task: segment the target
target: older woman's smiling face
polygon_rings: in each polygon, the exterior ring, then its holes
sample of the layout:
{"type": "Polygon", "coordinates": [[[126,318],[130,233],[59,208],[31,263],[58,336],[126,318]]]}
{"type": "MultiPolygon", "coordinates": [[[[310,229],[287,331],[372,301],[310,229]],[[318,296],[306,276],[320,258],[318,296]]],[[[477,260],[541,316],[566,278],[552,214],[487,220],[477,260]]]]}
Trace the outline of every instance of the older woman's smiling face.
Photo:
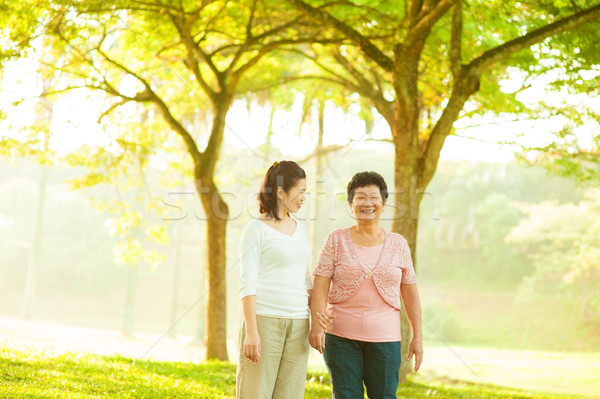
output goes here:
{"type": "Polygon", "coordinates": [[[384,203],[379,186],[372,184],[370,185],[362,186],[355,189],[352,203],[350,204],[352,213],[356,220],[368,221],[370,220],[377,221],[384,209],[384,203]]]}

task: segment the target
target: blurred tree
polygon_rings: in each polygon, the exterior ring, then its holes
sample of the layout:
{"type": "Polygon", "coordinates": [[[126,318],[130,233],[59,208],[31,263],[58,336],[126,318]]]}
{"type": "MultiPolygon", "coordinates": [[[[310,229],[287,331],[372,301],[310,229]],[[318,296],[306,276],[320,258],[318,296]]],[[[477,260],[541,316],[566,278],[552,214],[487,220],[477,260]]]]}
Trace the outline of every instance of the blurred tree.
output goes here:
{"type": "Polygon", "coordinates": [[[523,295],[559,290],[566,294],[565,298],[572,300],[581,312],[583,323],[600,323],[600,265],[597,261],[600,257],[600,193],[596,190],[590,190],[587,195],[589,197],[578,204],[559,204],[549,201],[538,204],[521,204],[519,208],[529,216],[516,226],[507,238],[508,242],[516,244],[535,266],[535,273],[524,281],[522,288],[523,295]]]}
{"type": "MultiPolygon", "coordinates": [[[[44,222],[44,213],[46,205],[46,192],[48,176],[48,165],[52,157],[49,147],[50,131],[53,115],[54,104],[46,98],[41,98],[38,103],[35,122],[32,126],[41,137],[42,145],[41,151],[43,159],[38,186],[38,198],[36,210],[35,226],[34,235],[28,262],[26,282],[22,307],[21,316],[26,319],[30,319],[33,313],[36,293],[36,287],[39,273],[40,255],[42,243],[42,234],[44,222]]],[[[43,81],[44,86],[49,86],[51,82],[48,79],[43,81]]]]}
{"type": "Polygon", "coordinates": [[[307,2],[299,0],[287,0],[296,8],[303,11],[320,24],[326,24],[346,37],[346,42],[340,47],[314,46],[304,54],[316,63],[325,74],[309,77],[335,82],[369,99],[390,126],[396,151],[395,189],[398,194],[395,205],[397,216],[393,229],[406,236],[414,250],[419,202],[417,198],[433,177],[445,138],[452,133],[452,125],[457,118],[490,112],[532,115],[516,98],[516,92],[507,93],[498,89],[498,82],[520,69],[526,70],[529,78],[547,73],[550,67],[538,67],[539,61],[551,58],[548,49],[560,49],[564,63],[576,64],[580,58],[585,58],[587,66],[596,55],[572,50],[573,41],[581,34],[596,34],[595,22],[600,16],[600,5],[539,2],[523,4],[514,9],[500,3],[444,1],[436,2],[407,1],[400,6],[394,2],[307,2]],[[554,37],[577,28],[582,28],[569,36],[570,41],[554,37]]]}
{"type": "MultiPolygon", "coordinates": [[[[46,73],[61,76],[60,83],[43,95],[56,95],[79,89],[97,91],[97,97],[108,105],[100,117],[114,145],[96,157],[115,168],[125,152],[142,155],[146,162],[150,153],[181,151],[181,142],[192,161],[191,174],[204,209],[207,229],[207,287],[208,291],[206,341],[206,358],[227,359],[225,278],[226,274],[225,239],[229,209],[216,184],[215,171],[226,127],[226,116],[237,94],[250,90],[255,81],[244,79],[247,72],[268,58],[269,53],[283,47],[314,41],[333,42],[338,41],[322,35],[323,29],[301,30],[303,17],[293,10],[277,7],[277,2],[269,0],[227,1],[195,1],[165,2],[154,0],[144,2],[125,0],[107,4],[102,1],[75,2],[68,0],[57,0],[44,10],[43,36],[52,46],[51,53],[58,61],[44,63],[46,73]],[[124,129],[125,121],[138,111],[131,103],[136,103],[149,108],[148,119],[143,128],[139,125],[124,129]],[[114,122],[120,116],[122,124],[114,122]],[[155,118],[157,112],[163,120],[155,118]]],[[[101,166],[88,179],[87,184],[104,181],[101,166]]]]}
{"type": "Polygon", "coordinates": [[[523,154],[518,157],[529,164],[541,165],[554,174],[569,178],[582,185],[597,185],[600,181],[600,114],[586,120],[590,124],[596,125],[591,131],[591,136],[586,137],[582,134],[578,134],[577,126],[571,123],[559,132],[560,140],[542,147],[530,148],[525,148],[523,154]]]}
{"type": "MultiPolygon", "coordinates": [[[[600,63],[597,52],[600,11],[600,5],[590,1],[565,2],[539,1],[509,5],[503,2],[449,0],[433,1],[409,0],[402,2],[381,0],[355,2],[286,0],[294,7],[304,12],[319,25],[325,25],[342,34],[348,40],[341,46],[314,46],[305,53],[322,70],[319,76],[310,77],[336,82],[370,100],[390,127],[395,151],[395,218],[392,229],[406,237],[414,257],[416,244],[420,197],[434,175],[445,139],[453,132],[453,123],[461,116],[483,115],[487,113],[536,116],[516,98],[517,91],[509,93],[499,90],[498,81],[521,71],[526,76],[522,85],[526,87],[530,78],[578,64],[589,66],[600,63]],[[555,50],[561,54],[561,63],[547,63],[555,50]],[[593,37],[585,43],[586,52],[582,52],[580,36],[593,37]],[[554,39],[566,31],[566,37],[554,39]]],[[[406,374],[410,368],[410,362],[403,362],[402,375],[406,374]]],[[[411,331],[407,327],[403,332],[406,342],[411,331]]]]}
{"type": "Polygon", "coordinates": [[[474,209],[474,219],[478,229],[478,243],[479,249],[477,263],[484,281],[494,282],[498,285],[509,285],[514,286],[520,283],[524,277],[532,273],[531,267],[518,256],[514,247],[504,242],[504,237],[509,233],[511,228],[517,225],[521,219],[520,211],[513,206],[510,199],[505,193],[494,193],[486,196],[474,209]]]}
{"type": "Polygon", "coordinates": [[[39,32],[36,31],[40,24],[44,12],[44,8],[49,2],[43,1],[36,2],[38,7],[33,7],[27,2],[16,0],[3,0],[0,6],[0,24],[3,28],[0,31],[0,70],[3,63],[16,58],[23,56],[27,48],[39,32]]]}
{"type": "Polygon", "coordinates": [[[421,278],[428,282],[447,283],[475,282],[479,287],[494,290],[512,290],[522,281],[523,277],[531,275],[534,269],[531,263],[515,245],[506,243],[503,238],[526,216],[512,203],[528,203],[532,204],[553,200],[563,203],[577,203],[584,199],[583,190],[577,187],[573,181],[550,174],[541,167],[532,167],[519,163],[496,163],[443,161],[428,189],[434,198],[434,223],[422,216],[419,228],[419,258],[422,263],[421,278]]]}

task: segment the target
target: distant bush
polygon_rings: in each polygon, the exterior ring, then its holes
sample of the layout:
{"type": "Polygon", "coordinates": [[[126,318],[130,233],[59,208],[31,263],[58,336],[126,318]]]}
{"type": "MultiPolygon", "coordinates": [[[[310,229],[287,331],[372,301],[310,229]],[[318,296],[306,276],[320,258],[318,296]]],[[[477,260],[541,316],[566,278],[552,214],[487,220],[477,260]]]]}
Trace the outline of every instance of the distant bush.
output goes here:
{"type": "Polygon", "coordinates": [[[456,307],[451,304],[442,302],[435,299],[428,299],[424,298],[422,306],[423,333],[426,340],[431,341],[452,341],[459,337],[459,327],[457,321],[457,314],[456,307]]]}

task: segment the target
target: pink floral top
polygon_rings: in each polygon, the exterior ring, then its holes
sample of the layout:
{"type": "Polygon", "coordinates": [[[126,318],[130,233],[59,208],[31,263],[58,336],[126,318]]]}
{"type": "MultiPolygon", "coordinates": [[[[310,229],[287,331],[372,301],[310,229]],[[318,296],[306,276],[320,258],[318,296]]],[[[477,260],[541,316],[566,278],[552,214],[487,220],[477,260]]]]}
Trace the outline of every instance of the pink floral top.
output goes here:
{"type": "Polygon", "coordinates": [[[379,259],[372,271],[365,267],[355,252],[349,228],[333,230],[329,235],[320,252],[316,268],[313,274],[332,279],[328,299],[328,303],[337,303],[345,301],[355,294],[365,279],[372,277],[376,287],[379,293],[387,303],[397,309],[401,309],[400,290],[400,284],[413,284],[417,282],[407,241],[399,234],[385,230],[385,238],[379,259]]]}

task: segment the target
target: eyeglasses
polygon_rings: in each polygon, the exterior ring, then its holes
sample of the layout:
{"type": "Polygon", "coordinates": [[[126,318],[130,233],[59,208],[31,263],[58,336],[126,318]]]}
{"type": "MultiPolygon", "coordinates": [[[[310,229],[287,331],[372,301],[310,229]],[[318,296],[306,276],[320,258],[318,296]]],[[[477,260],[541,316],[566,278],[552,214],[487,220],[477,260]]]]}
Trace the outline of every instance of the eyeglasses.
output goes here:
{"type": "Polygon", "coordinates": [[[355,196],[353,199],[352,203],[355,205],[363,205],[368,203],[377,204],[381,203],[382,201],[381,197],[371,197],[355,196]]]}

